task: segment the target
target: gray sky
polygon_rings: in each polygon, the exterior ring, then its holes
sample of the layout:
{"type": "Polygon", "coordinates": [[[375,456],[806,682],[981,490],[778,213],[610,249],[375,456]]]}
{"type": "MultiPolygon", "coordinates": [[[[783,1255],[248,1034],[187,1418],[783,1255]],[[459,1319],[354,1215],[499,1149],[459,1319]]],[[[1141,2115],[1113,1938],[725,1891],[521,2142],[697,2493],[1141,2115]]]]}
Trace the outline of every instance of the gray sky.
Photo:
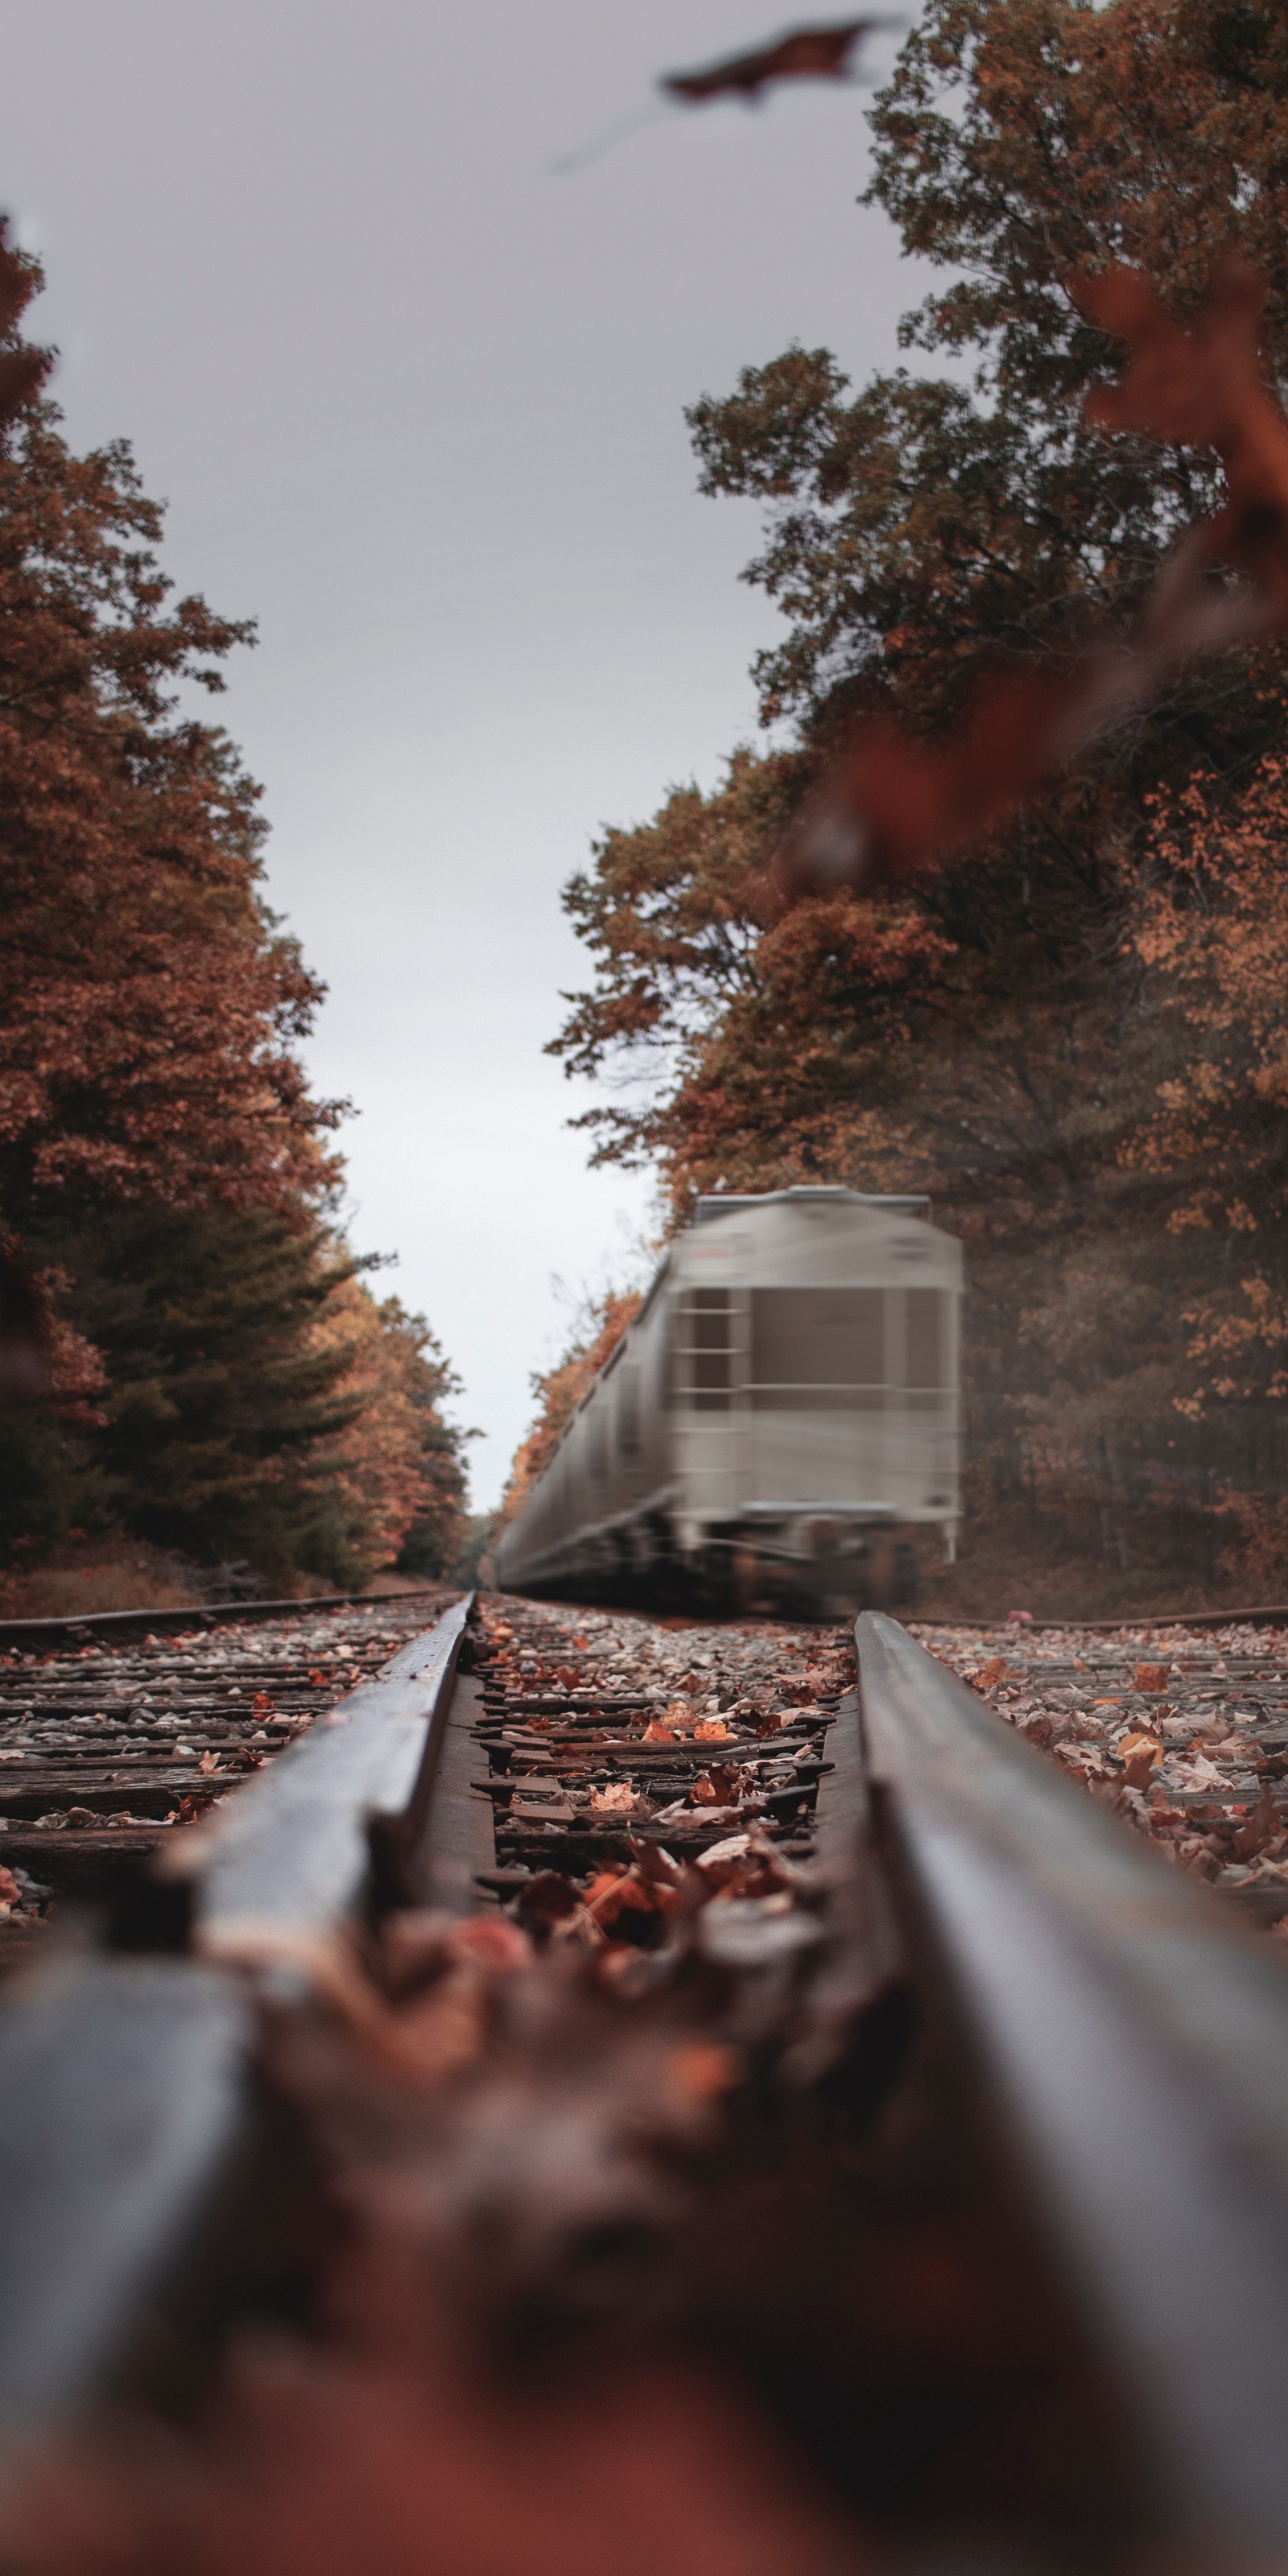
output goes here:
{"type": "Polygon", "coordinates": [[[5,13],[0,192],[50,276],[31,329],[63,350],[55,387],[76,445],[128,436],[150,492],[169,501],[167,570],[225,614],[259,618],[260,647],[237,657],[219,712],[267,791],[269,891],[331,989],[310,1058],[316,1082],[361,1111],[345,1130],[355,1244],[400,1256],[378,1279],[425,1311],[466,1383],[460,1413],[488,1434],[474,1449],[474,1500],[490,1505],[531,1409],[527,1373],[554,1356],[564,1324],[551,1276],[577,1287],[623,1273],[651,1195],[646,1179],[587,1172],[584,1142],[563,1124],[587,1100],[541,1052],[582,969],[557,893],[601,824],[647,818],[673,781],[715,782],[724,754],[756,730],[748,662],[776,618],[736,577],[757,538],[751,507],[699,500],[681,406],[799,338],[832,346],[858,377],[893,357],[896,314],[923,291],[883,218],[854,206],[867,164],[864,92],[810,85],[780,90],[756,113],[731,102],[650,124],[577,178],[551,176],[551,160],[648,95],[653,75],[770,37],[783,25],[773,0],[559,0],[446,10],[394,0],[48,0],[5,13]]]}

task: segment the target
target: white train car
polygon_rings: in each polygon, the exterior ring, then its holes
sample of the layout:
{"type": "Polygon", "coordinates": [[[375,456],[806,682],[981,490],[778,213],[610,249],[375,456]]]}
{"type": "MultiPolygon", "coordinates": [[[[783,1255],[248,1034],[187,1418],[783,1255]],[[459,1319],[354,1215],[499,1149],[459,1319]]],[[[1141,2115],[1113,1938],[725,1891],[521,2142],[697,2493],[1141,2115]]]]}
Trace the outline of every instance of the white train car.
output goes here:
{"type": "Polygon", "coordinates": [[[706,1196],[660,1266],[640,1312],[577,1410],[521,1510],[500,1535],[495,1562],[501,1588],[553,1596],[813,1609],[838,1615],[856,1603],[912,1599],[917,1547],[933,1534],[951,1558],[959,1513],[959,1328],[963,1268],[959,1243],[932,1224],[927,1200],[868,1197],[845,1188],[798,1188],[757,1197],[706,1196]]]}

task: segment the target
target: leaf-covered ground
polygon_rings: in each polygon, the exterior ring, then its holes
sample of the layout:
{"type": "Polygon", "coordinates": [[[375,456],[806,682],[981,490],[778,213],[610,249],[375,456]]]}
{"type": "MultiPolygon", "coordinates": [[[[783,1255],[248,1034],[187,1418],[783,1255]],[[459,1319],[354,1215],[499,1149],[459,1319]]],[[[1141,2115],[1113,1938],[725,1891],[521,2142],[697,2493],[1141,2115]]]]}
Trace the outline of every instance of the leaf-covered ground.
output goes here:
{"type": "Polygon", "coordinates": [[[1181,1622],[1102,1631],[1082,1625],[1048,1629],[1015,1618],[1001,1628],[912,1628],[927,1648],[966,1680],[1006,1720],[1176,1862],[1230,1894],[1260,1919],[1288,1931],[1288,1819],[1285,1808],[1288,1761],[1288,1630],[1242,1625],[1187,1629],[1181,1622]]]}

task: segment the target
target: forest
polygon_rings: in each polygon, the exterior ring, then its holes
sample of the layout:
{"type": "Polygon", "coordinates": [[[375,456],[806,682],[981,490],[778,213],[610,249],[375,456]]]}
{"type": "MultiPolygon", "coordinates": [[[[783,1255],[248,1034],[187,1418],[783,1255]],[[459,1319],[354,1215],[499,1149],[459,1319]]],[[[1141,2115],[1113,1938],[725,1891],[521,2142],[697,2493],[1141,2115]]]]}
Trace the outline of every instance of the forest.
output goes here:
{"type": "Polygon", "coordinates": [[[29,393],[0,432],[0,1233],[7,1296],[34,1298],[48,1355],[49,1397],[0,1412],[0,1602],[10,1610],[61,1602],[55,1570],[93,1565],[97,1606],[113,1606],[119,1585],[137,1599],[274,1592],[360,1586],[381,1568],[432,1576],[453,1560],[464,1516],[463,1438],[444,1410],[458,1383],[427,1322],[376,1290],[344,1239],[336,1131],[346,1105],[312,1096],[299,1053],[324,990],[264,899],[261,797],[224,730],[190,711],[223,688],[222,664],[254,631],[216,615],[199,596],[175,600],[158,558],[163,523],[123,441],[77,457],[20,334],[24,310],[43,282],[38,265],[4,245],[0,258],[8,366],[28,371],[29,393]]]}
{"type": "MultiPolygon", "coordinates": [[[[1075,276],[1128,265],[1182,322],[1200,310],[1216,263],[1235,249],[1266,284],[1261,361],[1272,385],[1288,373],[1288,18],[1258,0],[931,0],[870,113],[874,150],[866,197],[946,280],[901,323],[908,360],[854,388],[829,350],[791,344],[688,413],[704,493],[753,497],[763,508],[764,546],[743,574],[778,611],[778,634],[754,666],[766,739],[733,747],[718,786],[677,785],[648,823],[606,832],[564,896],[592,970],[551,1050],[611,1095],[580,1118],[597,1160],[656,1170],[669,1229],[702,1191],[841,1181],[868,1191],[927,1191],[967,1256],[966,1550],[953,1598],[996,1608],[999,1586],[1057,1608],[1281,1597],[1288,1531],[1285,1019],[1288,664],[1278,634],[1177,662],[1151,703],[1134,705],[999,826],[932,872],[900,884],[817,886],[786,906],[765,901],[774,856],[857,722],[896,723],[915,741],[949,735],[981,679],[1070,663],[1089,632],[1129,633],[1180,538],[1219,498],[1217,462],[1203,442],[1104,432],[1085,405],[1123,353],[1071,290],[1075,276]]],[[[537,1450],[566,1393],[566,1371],[538,1384],[537,1450]]],[[[567,1357],[573,1369],[604,1353],[593,1331],[567,1357]]]]}

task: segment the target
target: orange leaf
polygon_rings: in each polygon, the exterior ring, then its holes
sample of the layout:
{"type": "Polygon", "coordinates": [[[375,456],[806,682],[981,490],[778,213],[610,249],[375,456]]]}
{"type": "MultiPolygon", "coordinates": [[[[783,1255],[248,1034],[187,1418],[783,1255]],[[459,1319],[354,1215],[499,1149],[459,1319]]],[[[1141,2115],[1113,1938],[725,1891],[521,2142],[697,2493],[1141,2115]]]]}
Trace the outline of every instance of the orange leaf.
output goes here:
{"type": "Polygon", "coordinates": [[[711,2099],[729,2090],[738,2079],[740,2068],[739,2060],[731,2049],[718,2043],[689,2042],[672,2049],[666,2060],[664,2074],[667,2090],[681,2099],[699,2101],[711,2099]]]}
{"type": "Polygon", "coordinates": [[[1123,1765],[1128,1786],[1141,1787],[1147,1784],[1152,1772],[1163,1761],[1163,1748],[1155,1737],[1140,1731],[1124,1738],[1115,1749],[1123,1765]]]}

